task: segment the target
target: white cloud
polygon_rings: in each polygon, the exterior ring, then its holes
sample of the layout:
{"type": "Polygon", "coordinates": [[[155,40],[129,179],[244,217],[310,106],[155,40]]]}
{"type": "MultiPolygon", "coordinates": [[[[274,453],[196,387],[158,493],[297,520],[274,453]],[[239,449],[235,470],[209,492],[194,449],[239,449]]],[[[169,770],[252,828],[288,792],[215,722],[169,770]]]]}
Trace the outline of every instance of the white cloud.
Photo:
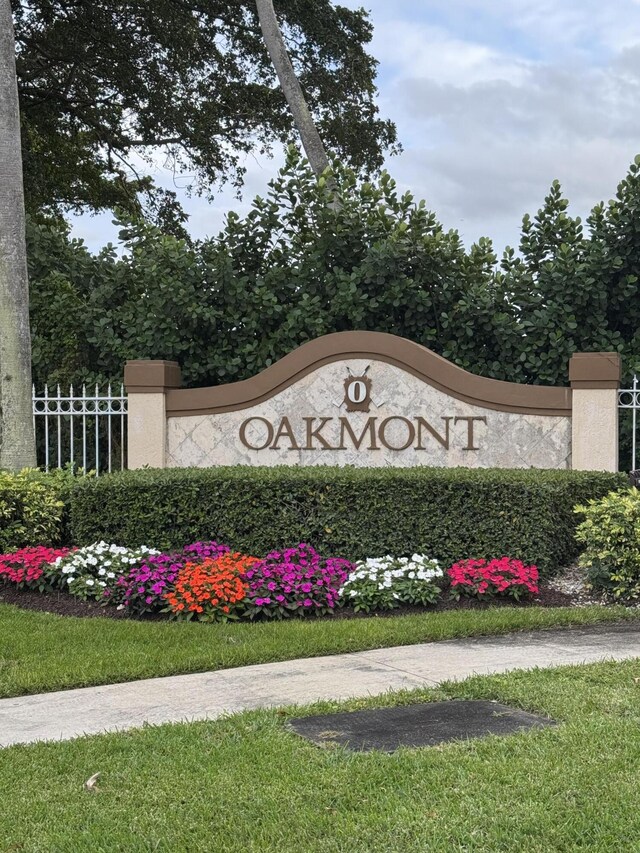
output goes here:
{"type": "MultiPolygon", "coordinates": [[[[576,214],[585,216],[597,201],[611,197],[640,146],[640,6],[635,14],[639,25],[637,41],[609,55],[596,51],[586,57],[582,45],[597,25],[622,23],[621,18],[599,12],[591,22],[586,14],[579,17],[575,3],[563,3],[560,10],[550,3],[515,1],[508,15],[509,27],[537,27],[541,33],[554,17],[553,28],[575,48],[545,60],[515,54],[513,44],[479,46],[476,40],[451,39],[442,28],[415,26],[405,39],[384,92],[384,104],[398,124],[406,152],[386,164],[392,174],[418,197],[424,197],[447,227],[458,227],[467,242],[482,236],[492,237],[500,250],[506,243],[517,244],[521,215],[538,210],[552,180],[559,178],[576,214]]],[[[408,22],[387,25],[398,41],[408,22]]],[[[499,4],[481,0],[480,11],[496,10],[499,4]]],[[[465,0],[452,4],[466,7],[465,0]]]]}
{"type": "MultiPolygon", "coordinates": [[[[458,227],[468,242],[482,235],[493,237],[497,246],[517,243],[521,214],[537,211],[553,178],[561,180],[574,212],[585,215],[597,201],[611,197],[640,145],[640,0],[604,3],[600,0],[430,0],[429,4],[406,0],[369,0],[375,31],[372,53],[379,59],[380,112],[396,121],[405,151],[400,157],[390,158],[386,166],[402,186],[424,198],[447,227],[458,227]]],[[[229,189],[218,195],[213,206],[200,199],[183,200],[191,216],[190,228],[197,237],[217,233],[229,207],[246,213],[253,194],[265,192],[267,183],[282,163],[283,156],[247,160],[248,173],[241,203],[229,189]]],[[[79,227],[95,238],[95,220],[83,220],[79,227]]],[[[157,171],[159,182],[170,181],[169,173],[157,171]]],[[[356,8],[362,0],[341,0],[356,8]]]]}
{"type": "Polygon", "coordinates": [[[492,237],[499,252],[507,243],[517,246],[521,219],[524,212],[535,213],[541,205],[553,179],[561,178],[565,194],[570,200],[572,214],[585,216],[597,201],[610,199],[621,176],[620,164],[631,161],[636,150],[632,143],[618,143],[602,138],[577,143],[570,147],[549,139],[534,141],[518,146],[499,140],[493,146],[466,144],[460,141],[446,149],[414,150],[405,154],[398,160],[394,173],[402,188],[409,188],[419,197],[425,198],[429,207],[435,210],[445,227],[457,227],[468,244],[482,236],[492,237]]]}
{"type": "Polygon", "coordinates": [[[436,82],[455,84],[463,83],[472,84],[481,81],[500,79],[515,81],[520,80],[526,71],[527,63],[516,56],[510,56],[478,42],[466,41],[449,34],[442,28],[419,24],[401,20],[392,20],[381,24],[376,30],[372,50],[387,75],[391,73],[396,80],[409,76],[427,77],[436,82]]]}

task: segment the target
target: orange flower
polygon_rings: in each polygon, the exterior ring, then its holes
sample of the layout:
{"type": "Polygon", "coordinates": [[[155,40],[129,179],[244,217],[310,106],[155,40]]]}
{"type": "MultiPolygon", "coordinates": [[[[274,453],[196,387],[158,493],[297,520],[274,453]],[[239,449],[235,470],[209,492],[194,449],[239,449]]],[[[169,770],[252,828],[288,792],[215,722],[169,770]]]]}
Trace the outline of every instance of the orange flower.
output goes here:
{"type": "Polygon", "coordinates": [[[217,558],[209,558],[199,563],[186,563],[179,573],[175,581],[175,589],[163,596],[171,612],[178,616],[188,605],[188,612],[197,614],[198,619],[222,619],[240,614],[247,595],[248,587],[244,574],[258,559],[237,553],[226,553],[217,558]]]}

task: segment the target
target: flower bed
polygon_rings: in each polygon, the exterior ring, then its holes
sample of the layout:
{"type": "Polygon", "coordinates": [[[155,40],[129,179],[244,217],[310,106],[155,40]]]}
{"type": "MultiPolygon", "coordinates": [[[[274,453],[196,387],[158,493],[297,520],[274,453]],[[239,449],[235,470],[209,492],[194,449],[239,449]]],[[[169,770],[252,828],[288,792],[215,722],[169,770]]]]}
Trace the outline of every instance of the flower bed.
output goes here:
{"type": "Polygon", "coordinates": [[[219,557],[229,552],[228,546],[213,542],[197,542],[187,546],[178,554],[156,554],[132,567],[126,575],[118,579],[119,592],[123,603],[131,612],[140,613],[151,612],[162,608],[166,603],[165,596],[173,590],[178,575],[188,562],[196,562],[219,557]]]}
{"type": "Polygon", "coordinates": [[[118,581],[129,573],[132,567],[139,565],[148,556],[161,553],[145,546],[133,550],[103,542],[99,542],[84,548],[73,550],[63,557],[59,557],[45,569],[45,574],[52,588],[66,586],[71,594],[84,599],[108,599],[113,602],[120,599],[118,581]]]}
{"type": "Polygon", "coordinates": [[[0,581],[18,588],[43,592],[60,590],[82,601],[92,601],[135,615],[154,613],[165,614],[167,618],[209,621],[279,619],[295,616],[330,615],[340,608],[355,613],[387,612],[402,607],[427,607],[448,600],[471,596],[480,601],[510,597],[516,601],[539,594],[537,568],[508,557],[491,560],[462,560],[444,571],[439,562],[423,554],[369,558],[353,563],[341,557],[325,557],[305,542],[263,557],[232,552],[226,544],[210,541],[191,543],[175,553],[162,553],[150,547],[126,548],[101,541],[79,549],[26,548],[0,556],[0,581]]]}

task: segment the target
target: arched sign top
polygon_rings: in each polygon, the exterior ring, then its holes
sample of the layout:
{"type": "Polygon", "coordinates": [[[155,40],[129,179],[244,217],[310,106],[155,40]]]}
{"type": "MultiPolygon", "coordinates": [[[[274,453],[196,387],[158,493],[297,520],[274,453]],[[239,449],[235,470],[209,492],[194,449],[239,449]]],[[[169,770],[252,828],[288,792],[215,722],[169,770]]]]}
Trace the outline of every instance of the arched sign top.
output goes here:
{"type": "MultiPolygon", "coordinates": [[[[140,361],[127,363],[125,381],[130,392],[166,390],[166,415],[170,417],[225,413],[252,407],[271,398],[320,367],[334,362],[365,359],[371,363],[382,362],[393,365],[452,397],[483,408],[507,412],[551,416],[569,416],[571,412],[571,388],[532,386],[479,377],[457,366],[420,344],[386,333],[362,331],[350,331],[330,334],[305,343],[255,376],[245,380],[220,386],[191,389],[177,388],[175,363],[140,361]],[[164,364],[172,379],[160,387],[164,380],[148,381],[152,371],[158,378],[164,364]]],[[[350,388],[345,384],[345,396],[349,405],[360,406],[367,404],[366,376],[350,377],[350,388]]]]}
{"type": "Polygon", "coordinates": [[[617,470],[617,405],[621,366],[618,353],[575,353],[568,366],[571,388],[527,386],[475,376],[420,345],[389,334],[370,332],[341,332],[310,341],[248,380],[212,388],[181,389],[180,365],[170,360],[132,360],[124,367],[129,409],[128,450],[130,467],[196,467],[272,465],[345,465],[376,468],[428,466],[617,470]]]}

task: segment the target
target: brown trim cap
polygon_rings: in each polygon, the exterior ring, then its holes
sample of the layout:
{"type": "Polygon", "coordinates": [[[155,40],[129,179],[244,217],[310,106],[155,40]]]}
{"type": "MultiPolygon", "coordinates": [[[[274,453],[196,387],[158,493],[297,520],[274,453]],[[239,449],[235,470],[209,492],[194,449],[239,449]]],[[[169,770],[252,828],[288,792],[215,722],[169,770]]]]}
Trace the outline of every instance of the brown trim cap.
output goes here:
{"type": "Polygon", "coordinates": [[[621,380],[621,359],[619,354],[614,352],[596,352],[592,353],[577,353],[572,356],[569,363],[569,377],[572,389],[579,389],[618,388],[621,380]]]}
{"type": "Polygon", "coordinates": [[[176,361],[140,359],[126,362],[124,373],[125,386],[128,393],[162,393],[169,389],[180,388],[182,383],[180,365],[176,361]]]}
{"type": "Polygon", "coordinates": [[[306,343],[249,379],[216,387],[173,390],[167,391],[166,410],[169,417],[224,413],[248,408],[269,399],[321,366],[340,360],[361,359],[384,362],[399,367],[439,390],[462,401],[485,408],[501,411],[550,416],[571,416],[571,388],[524,385],[495,380],[471,374],[417,343],[386,333],[363,331],[349,331],[329,334],[306,343]]]}

